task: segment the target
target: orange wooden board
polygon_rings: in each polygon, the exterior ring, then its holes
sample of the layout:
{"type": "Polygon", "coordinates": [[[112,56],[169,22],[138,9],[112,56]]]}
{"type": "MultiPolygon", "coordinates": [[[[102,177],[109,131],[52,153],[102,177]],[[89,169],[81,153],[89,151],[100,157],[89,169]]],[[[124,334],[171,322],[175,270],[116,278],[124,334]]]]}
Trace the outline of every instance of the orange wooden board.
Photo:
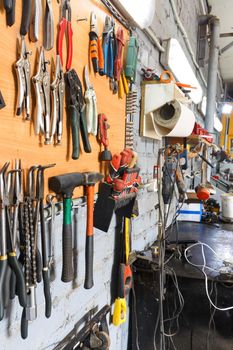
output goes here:
{"type": "MultiPolygon", "coordinates": [[[[18,158],[22,159],[22,164],[23,168],[28,169],[31,165],[55,163],[57,167],[47,170],[45,180],[46,184],[45,189],[45,194],[48,190],[47,183],[47,178],[51,176],[69,172],[100,171],[100,165],[98,158],[100,147],[96,139],[93,135],[89,137],[92,149],[92,153],[88,154],[83,152],[81,147],[80,159],[76,160],[71,160],[71,152],[72,148],[71,141],[70,130],[67,130],[66,123],[67,116],[65,111],[64,116],[62,146],[46,145],[40,142],[39,137],[35,135],[32,123],[24,121],[22,116],[16,116],[17,83],[14,65],[18,58],[17,53],[17,42],[20,38],[19,30],[20,26],[22,7],[22,0],[16,1],[16,23],[11,27],[7,27],[5,23],[5,13],[2,6],[0,10],[0,30],[1,34],[0,39],[0,88],[7,106],[0,111],[0,165],[3,165],[5,161],[11,161],[13,166],[14,159],[18,158]]],[[[105,113],[108,118],[110,126],[108,133],[110,144],[110,149],[113,154],[120,151],[124,148],[125,123],[125,99],[119,99],[117,95],[113,95],[109,88],[109,82],[107,78],[94,74],[88,57],[89,41],[90,17],[91,10],[97,13],[99,33],[102,33],[106,13],[108,13],[101,1],[97,0],[71,0],[72,14],[73,42],[73,57],[72,66],[77,72],[83,82],[83,71],[85,64],[89,64],[90,81],[93,83],[97,98],[98,113],[105,113]],[[87,21],[78,22],[77,19],[87,17],[87,21]]],[[[27,48],[33,52],[30,57],[31,67],[31,75],[34,76],[37,68],[37,55],[43,41],[43,34],[42,32],[44,15],[42,15],[41,22],[41,33],[39,42],[33,43],[26,38],[27,48]]],[[[52,62],[56,57],[56,47],[57,29],[60,18],[60,7],[56,0],[52,0],[54,14],[55,28],[55,43],[54,48],[50,51],[45,51],[46,58],[52,62]]],[[[32,92],[32,119],[36,111],[35,107],[36,101],[32,92]]],[[[64,39],[63,56],[63,60],[66,61],[66,43],[64,39]]],[[[75,196],[79,195],[81,191],[76,191],[75,196]]],[[[41,1],[45,10],[45,1],[41,1]]],[[[127,38],[127,31],[125,31],[125,38],[127,38]]],[[[118,25],[116,22],[116,31],[118,25]]]]}

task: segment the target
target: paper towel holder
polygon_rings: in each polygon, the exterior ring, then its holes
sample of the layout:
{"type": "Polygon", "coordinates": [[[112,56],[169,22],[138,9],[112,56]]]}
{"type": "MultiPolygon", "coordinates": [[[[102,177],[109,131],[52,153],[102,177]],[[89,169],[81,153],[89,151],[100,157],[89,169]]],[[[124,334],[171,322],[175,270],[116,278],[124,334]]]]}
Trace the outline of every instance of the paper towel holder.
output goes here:
{"type": "Polygon", "coordinates": [[[178,87],[173,82],[162,84],[156,81],[143,81],[142,84],[141,112],[140,121],[140,128],[139,132],[140,136],[154,139],[161,140],[162,138],[155,123],[154,118],[154,113],[163,106],[170,103],[175,100],[176,100],[183,104],[187,105],[190,101],[178,87]]]}

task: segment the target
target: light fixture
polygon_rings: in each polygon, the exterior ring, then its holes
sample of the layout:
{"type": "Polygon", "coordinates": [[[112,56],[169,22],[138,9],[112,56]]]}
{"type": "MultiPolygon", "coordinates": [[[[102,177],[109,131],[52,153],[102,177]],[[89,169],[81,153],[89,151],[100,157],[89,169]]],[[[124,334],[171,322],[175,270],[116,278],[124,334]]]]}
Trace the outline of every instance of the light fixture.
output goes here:
{"type": "Polygon", "coordinates": [[[222,114],[231,114],[232,110],[233,106],[232,108],[232,104],[226,103],[224,103],[222,109],[222,114]]]}
{"type": "Polygon", "coordinates": [[[161,54],[161,58],[160,61],[163,66],[167,69],[171,71],[178,82],[191,85],[196,88],[193,89],[186,88],[192,91],[188,94],[194,103],[197,104],[201,102],[203,93],[201,86],[198,81],[188,60],[185,53],[182,48],[179,42],[175,38],[171,38],[163,41],[163,47],[165,48],[165,52],[161,54]]]}
{"type": "Polygon", "coordinates": [[[151,24],[154,17],[155,9],[155,0],[112,0],[112,2],[116,7],[126,18],[135,23],[142,29],[148,28],[150,24],[151,24]]]}

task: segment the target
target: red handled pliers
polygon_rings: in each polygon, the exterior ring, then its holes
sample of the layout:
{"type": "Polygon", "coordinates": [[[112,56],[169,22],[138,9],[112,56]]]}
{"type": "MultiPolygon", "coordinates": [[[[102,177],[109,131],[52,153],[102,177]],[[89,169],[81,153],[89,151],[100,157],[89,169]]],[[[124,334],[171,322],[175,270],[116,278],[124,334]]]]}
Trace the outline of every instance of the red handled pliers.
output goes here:
{"type": "Polygon", "coordinates": [[[62,17],[60,22],[59,24],[58,41],[57,46],[58,44],[58,53],[60,57],[62,66],[63,64],[63,53],[62,55],[63,40],[66,29],[67,29],[67,41],[68,39],[67,48],[67,54],[66,69],[68,70],[71,68],[73,51],[73,47],[72,38],[73,34],[71,22],[71,11],[70,0],[65,0],[62,2],[62,6],[61,13],[62,17]]]}

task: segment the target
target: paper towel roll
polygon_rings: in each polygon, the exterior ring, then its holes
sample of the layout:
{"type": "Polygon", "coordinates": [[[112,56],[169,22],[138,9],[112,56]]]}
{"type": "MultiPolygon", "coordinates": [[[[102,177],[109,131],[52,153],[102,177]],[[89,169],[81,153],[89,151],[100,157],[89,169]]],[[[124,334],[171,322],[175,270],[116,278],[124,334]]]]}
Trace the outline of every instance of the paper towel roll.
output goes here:
{"type": "Polygon", "coordinates": [[[153,112],[154,125],[155,129],[159,136],[174,137],[185,137],[189,136],[192,132],[194,127],[195,119],[194,113],[190,109],[180,102],[176,100],[169,102],[157,110],[153,112]]]}

